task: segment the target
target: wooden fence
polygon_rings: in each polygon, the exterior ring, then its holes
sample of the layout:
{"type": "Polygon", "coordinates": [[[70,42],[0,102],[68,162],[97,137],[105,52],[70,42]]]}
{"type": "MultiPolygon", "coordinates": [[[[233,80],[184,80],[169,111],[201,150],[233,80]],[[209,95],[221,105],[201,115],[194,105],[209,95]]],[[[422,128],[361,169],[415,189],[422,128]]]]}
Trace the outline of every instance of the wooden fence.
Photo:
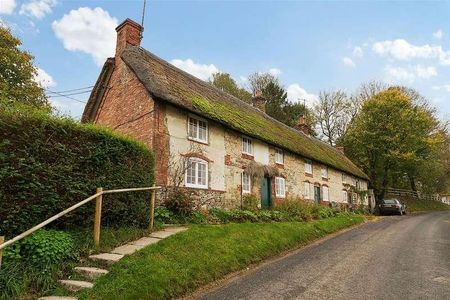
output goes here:
{"type": "Polygon", "coordinates": [[[441,201],[441,198],[439,194],[427,194],[416,191],[409,190],[405,189],[400,189],[389,188],[386,192],[387,196],[405,196],[410,197],[417,200],[426,200],[441,201]]]}
{"type": "Polygon", "coordinates": [[[3,249],[28,236],[43,227],[58,219],[72,211],[95,199],[96,203],[95,207],[94,226],[94,244],[97,248],[100,242],[101,220],[101,213],[102,209],[103,195],[107,194],[128,192],[145,191],[151,191],[150,202],[150,210],[149,214],[150,216],[149,231],[153,230],[154,220],[155,196],[155,191],[162,187],[153,186],[153,187],[132,188],[109,190],[103,190],[103,188],[97,188],[96,194],[93,195],[83,200],[61,212],[48,219],[15,237],[5,242],[5,237],[0,235],[0,265],[1,267],[2,259],[3,249]]]}

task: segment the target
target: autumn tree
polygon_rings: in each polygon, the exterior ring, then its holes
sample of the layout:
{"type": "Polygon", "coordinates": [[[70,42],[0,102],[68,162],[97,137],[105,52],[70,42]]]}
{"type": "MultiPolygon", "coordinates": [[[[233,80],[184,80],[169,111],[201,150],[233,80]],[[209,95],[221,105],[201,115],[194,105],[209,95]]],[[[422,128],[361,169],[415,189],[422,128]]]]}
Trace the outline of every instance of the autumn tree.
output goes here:
{"type": "Polygon", "coordinates": [[[213,74],[212,78],[210,81],[211,84],[225,92],[226,92],[246,102],[251,103],[252,94],[243,88],[238,86],[235,80],[227,73],[223,73],[220,72],[213,74]]]}
{"type": "Polygon", "coordinates": [[[0,99],[3,104],[10,103],[18,103],[27,104],[36,107],[50,109],[50,105],[45,95],[44,90],[34,79],[37,74],[37,70],[33,63],[33,57],[29,52],[19,49],[22,43],[20,39],[12,35],[9,29],[4,27],[0,26],[0,99]]]}
{"type": "Polygon", "coordinates": [[[420,170],[434,155],[436,146],[443,144],[443,136],[438,130],[439,122],[427,108],[414,102],[401,88],[393,87],[378,93],[363,103],[360,111],[350,124],[343,140],[346,154],[364,170],[369,177],[377,199],[382,199],[388,187],[397,185],[396,181],[403,176],[416,176],[420,170]]]}

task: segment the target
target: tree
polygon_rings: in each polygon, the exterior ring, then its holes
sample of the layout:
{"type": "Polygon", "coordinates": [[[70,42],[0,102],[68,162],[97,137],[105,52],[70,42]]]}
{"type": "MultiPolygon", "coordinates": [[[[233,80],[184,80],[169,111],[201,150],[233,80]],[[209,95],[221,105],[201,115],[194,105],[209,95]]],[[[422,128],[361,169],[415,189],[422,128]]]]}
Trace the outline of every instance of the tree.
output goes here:
{"type": "Polygon", "coordinates": [[[31,105],[35,107],[50,109],[50,105],[45,95],[44,89],[34,80],[37,74],[37,70],[33,63],[33,56],[28,52],[20,49],[21,43],[20,39],[12,35],[9,29],[0,26],[0,100],[5,103],[19,103],[31,105]]]}
{"type": "Polygon", "coordinates": [[[324,91],[320,92],[318,104],[314,108],[314,112],[323,137],[330,145],[335,146],[338,140],[342,139],[352,118],[353,110],[352,104],[344,91],[340,90],[326,92],[324,91]]]}
{"type": "Polygon", "coordinates": [[[233,78],[227,73],[223,73],[219,72],[214,74],[213,74],[212,78],[210,81],[211,84],[225,92],[226,92],[246,102],[251,103],[252,94],[244,89],[238,86],[233,78]]]}
{"type": "Polygon", "coordinates": [[[253,95],[258,91],[263,91],[269,83],[273,83],[279,86],[279,83],[277,77],[269,73],[262,73],[257,72],[250,74],[248,77],[249,87],[253,95]]]}
{"type": "Polygon", "coordinates": [[[384,91],[378,93],[363,103],[360,112],[354,119],[349,126],[343,141],[347,155],[363,169],[370,178],[371,189],[373,188],[377,199],[382,199],[388,187],[396,184],[398,179],[405,176],[416,176],[422,167],[433,158],[434,149],[443,143],[442,136],[438,130],[439,122],[426,108],[414,102],[401,88],[392,87],[384,91]]]}

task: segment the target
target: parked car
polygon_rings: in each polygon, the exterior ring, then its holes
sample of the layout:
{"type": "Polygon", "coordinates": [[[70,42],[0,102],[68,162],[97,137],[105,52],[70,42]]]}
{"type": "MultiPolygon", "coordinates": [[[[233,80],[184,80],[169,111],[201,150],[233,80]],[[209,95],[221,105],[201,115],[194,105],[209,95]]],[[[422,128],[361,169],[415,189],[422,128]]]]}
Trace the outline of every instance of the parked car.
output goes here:
{"type": "Polygon", "coordinates": [[[397,199],[393,198],[389,199],[386,199],[382,200],[380,204],[378,206],[380,214],[391,213],[389,214],[395,213],[401,215],[406,214],[406,205],[397,199]]]}

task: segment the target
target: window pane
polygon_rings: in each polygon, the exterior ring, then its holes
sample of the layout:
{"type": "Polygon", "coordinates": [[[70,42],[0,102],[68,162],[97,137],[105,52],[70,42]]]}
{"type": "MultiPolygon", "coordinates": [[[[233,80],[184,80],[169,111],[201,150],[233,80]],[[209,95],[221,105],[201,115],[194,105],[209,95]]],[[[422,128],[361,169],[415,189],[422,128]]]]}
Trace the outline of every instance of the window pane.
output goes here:
{"type": "Polygon", "coordinates": [[[188,162],[187,171],[186,169],[187,175],[186,180],[188,184],[196,184],[195,175],[196,163],[194,162],[188,162]]]}
{"type": "Polygon", "coordinates": [[[204,186],[206,186],[206,180],[207,176],[206,171],[206,164],[202,163],[197,163],[198,169],[198,184],[204,186]]]}
{"type": "Polygon", "coordinates": [[[310,183],[306,182],[304,184],[304,195],[305,199],[309,199],[309,184],[310,183]]]}
{"type": "Polygon", "coordinates": [[[202,140],[203,141],[207,141],[207,123],[199,120],[198,123],[199,130],[198,135],[198,139],[202,140]]]}
{"type": "Polygon", "coordinates": [[[197,120],[193,118],[189,118],[189,120],[188,133],[189,137],[193,138],[197,138],[197,120]]]}
{"type": "Polygon", "coordinates": [[[328,201],[329,200],[328,196],[329,198],[329,192],[328,187],[324,186],[323,189],[323,199],[324,201],[328,201]]]}

